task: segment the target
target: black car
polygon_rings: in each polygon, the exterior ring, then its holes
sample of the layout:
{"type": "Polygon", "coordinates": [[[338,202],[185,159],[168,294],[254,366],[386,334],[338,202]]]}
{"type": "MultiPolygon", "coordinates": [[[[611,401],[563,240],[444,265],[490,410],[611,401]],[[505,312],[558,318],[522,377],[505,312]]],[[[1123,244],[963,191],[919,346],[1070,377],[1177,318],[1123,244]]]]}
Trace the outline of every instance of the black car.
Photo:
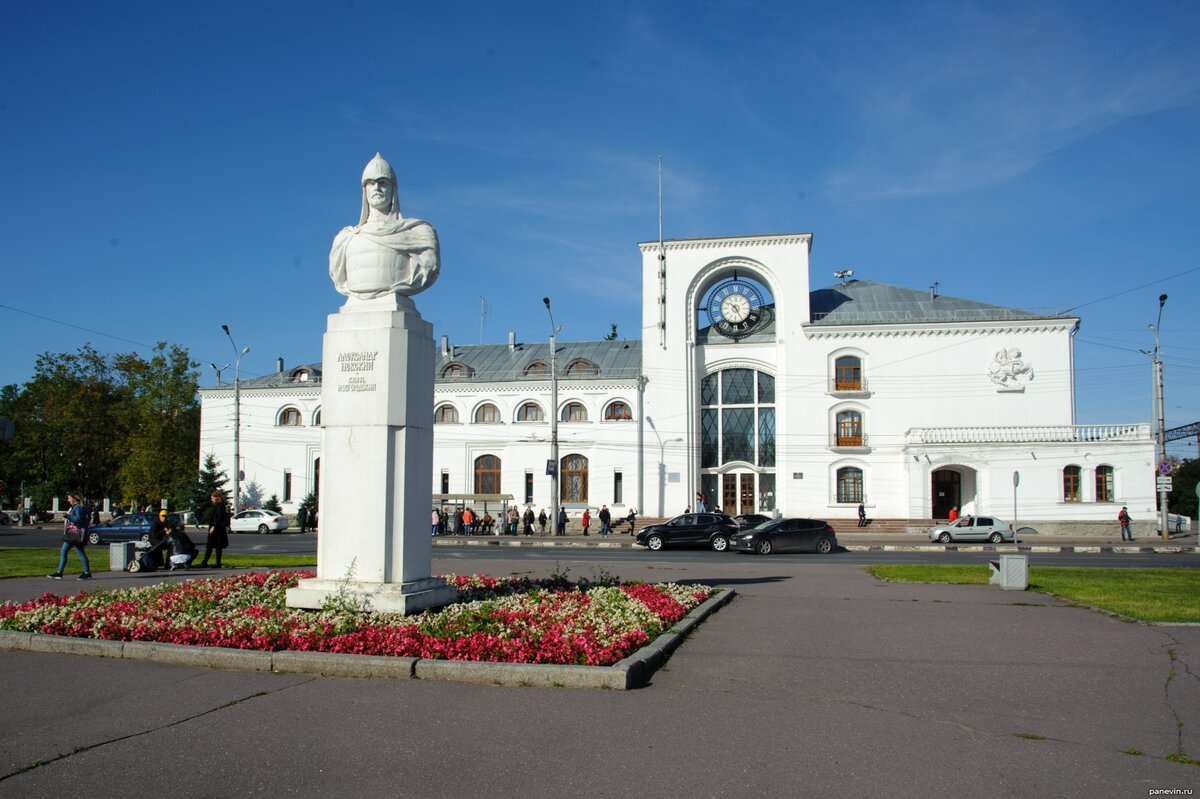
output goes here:
{"type": "Polygon", "coordinates": [[[665,523],[646,527],[638,531],[635,537],[635,543],[643,545],[655,552],[666,546],[705,546],[717,551],[727,551],[732,536],[738,532],[738,524],[726,514],[712,513],[687,513],[676,517],[665,523]]]}
{"type": "Polygon", "coordinates": [[[774,520],[754,528],[741,531],[730,540],[730,545],[734,550],[766,555],[779,552],[811,551],[827,555],[838,546],[834,529],[824,520],[801,518],[783,518],[774,520]]]}
{"type": "Polygon", "coordinates": [[[772,517],[766,515],[753,513],[749,514],[743,514],[733,517],[738,524],[740,529],[744,531],[757,526],[771,520],[772,517]]]}

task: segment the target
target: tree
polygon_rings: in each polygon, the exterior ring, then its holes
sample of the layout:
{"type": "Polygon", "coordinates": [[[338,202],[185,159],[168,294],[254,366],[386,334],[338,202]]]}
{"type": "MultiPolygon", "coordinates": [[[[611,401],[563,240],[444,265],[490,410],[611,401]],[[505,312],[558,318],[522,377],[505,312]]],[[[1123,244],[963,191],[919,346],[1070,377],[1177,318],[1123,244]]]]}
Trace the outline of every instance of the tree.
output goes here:
{"type": "Polygon", "coordinates": [[[1200,479],[1200,459],[1192,459],[1184,462],[1173,471],[1172,478],[1173,489],[1168,496],[1168,506],[1171,513],[1178,514],[1190,517],[1195,525],[1197,520],[1197,503],[1196,487],[1200,479]]]}
{"type": "Polygon", "coordinates": [[[202,526],[206,525],[210,519],[212,505],[211,498],[214,491],[221,495],[223,504],[228,501],[228,494],[225,487],[228,481],[228,476],[220,467],[220,463],[211,452],[205,456],[204,466],[199,471],[191,496],[191,507],[195,510],[198,524],[202,526]]]}
{"type": "Polygon", "coordinates": [[[610,325],[611,329],[609,334],[604,337],[604,340],[609,341],[613,341],[617,339],[618,335],[618,330],[617,323],[611,321],[610,325]]]}
{"type": "Polygon", "coordinates": [[[279,499],[277,494],[272,494],[263,504],[262,508],[278,513],[282,513],[282,507],[280,504],[279,499]]]}
{"type": "Polygon", "coordinates": [[[301,501],[300,505],[310,511],[316,510],[318,506],[318,498],[315,491],[310,491],[301,501]]]}
{"type": "Polygon", "coordinates": [[[198,458],[199,420],[198,373],[186,350],[160,341],[148,361],[134,355],[116,356],[115,367],[126,377],[126,400],[122,407],[127,431],[129,451],[120,468],[120,485],[124,497],[139,503],[165,497],[179,505],[190,501],[195,479],[195,464],[198,458]]]}
{"type": "Polygon", "coordinates": [[[261,507],[263,500],[263,488],[255,481],[249,481],[243,485],[243,489],[241,497],[241,507],[244,509],[261,507]]]}

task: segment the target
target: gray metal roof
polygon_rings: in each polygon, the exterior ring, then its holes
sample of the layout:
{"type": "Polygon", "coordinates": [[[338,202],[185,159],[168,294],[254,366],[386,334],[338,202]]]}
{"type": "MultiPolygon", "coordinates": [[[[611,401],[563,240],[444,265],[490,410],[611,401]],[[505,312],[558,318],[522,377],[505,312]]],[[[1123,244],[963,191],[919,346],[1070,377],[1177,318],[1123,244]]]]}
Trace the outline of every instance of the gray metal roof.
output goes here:
{"type": "Polygon", "coordinates": [[[943,295],[931,297],[930,293],[864,280],[853,280],[810,292],[810,316],[812,325],[845,325],[868,324],[1056,319],[1061,317],[989,304],[943,295]]]}
{"type": "MultiPolygon", "coordinates": [[[[461,345],[452,347],[448,354],[438,350],[437,371],[437,382],[444,382],[440,376],[444,368],[451,363],[463,364],[472,370],[472,380],[485,381],[524,380],[524,371],[531,364],[540,362],[550,366],[549,341],[540,343],[516,343],[512,348],[507,344],[461,345]]],[[[556,367],[560,376],[576,380],[577,375],[568,375],[568,367],[577,360],[584,360],[596,365],[598,373],[594,375],[579,375],[578,379],[633,379],[641,374],[641,342],[634,340],[602,341],[584,342],[556,342],[556,367]]]]}
{"type": "MultiPolygon", "coordinates": [[[[300,364],[283,371],[254,378],[240,379],[240,388],[246,389],[259,388],[276,388],[288,386],[320,385],[322,370],[322,362],[316,362],[307,364],[300,364]],[[308,380],[299,380],[294,377],[302,370],[306,370],[310,373],[308,380]]],[[[232,388],[232,384],[228,383],[220,388],[232,388]]]]}

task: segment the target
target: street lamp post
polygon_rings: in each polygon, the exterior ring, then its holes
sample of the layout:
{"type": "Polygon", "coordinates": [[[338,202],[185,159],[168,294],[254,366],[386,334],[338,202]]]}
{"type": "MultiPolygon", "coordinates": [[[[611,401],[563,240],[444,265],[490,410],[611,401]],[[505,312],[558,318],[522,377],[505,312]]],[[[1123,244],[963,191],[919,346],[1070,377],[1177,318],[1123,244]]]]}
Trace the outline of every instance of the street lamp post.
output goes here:
{"type": "Polygon", "coordinates": [[[229,367],[231,364],[228,363],[219,367],[215,362],[210,362],[210,367],[215,371],[216,379],[216,387],[221,387],[221,372],[229,367]]]}
{"type": "Polygon", "coordinates": [[[558,431],[557,379],[556,358],[556,335],[562,329],[556,325],[551,308],[551,303],[549,297],[544,297],[543,302],[547,310],[551,324],[551,333],[549,339],[550,354],[551,396],[550,410],[551,418],[552,502],[552,509],[551,522],[556,533],[558,532],[560,505],[560,473],[558,431]]]}
{"type": "MultiPolygon", "coordinates": [[[[1160,355],[1160,331],[1162,312],[1168,295],[1162,293],[1159,297],[1159,307],[1156,323],[1151,327],[1155,336],[1155,346],[1152,358],[1154,370],[1154,383],[1158,428],[1156,432],[1157,442],[1157,463],[1166,462],[1165,438],[1165,421],[1163,379],[1163,367],[1160,355]]],[[[1161,486],[1158,490],[1159,498],[1160,531],[1164,541],[1169,538],[1167,496],[1166,489],[1161,486]]],[[[1160,473],[1156,467],[1155,473],[1157,483],[1160,473]]]]}
{"type": "Polygon", "coordinates": [[[665,444],[670,443],[678,443],[683,441],[683,437],[676,437],[663,441],[652,417],[646,416],[646,421],[650,428],[654,432],[660,448],[660,454],[657,471],[658,481],[658,517],[663,517],[665,509],[665,484],[666,480],[665,453],[665,444]]]}
{"type": "Polygon", "coordinates": [[[251,350],[248,346],[239,351],[228,326],[223,324],[222,329],[230,341],[235,353],[234,404],[235,402],[234,428],[234,514],[240,513],[240,484],[241,480],[240,457],[240,358],[251,350]]]}

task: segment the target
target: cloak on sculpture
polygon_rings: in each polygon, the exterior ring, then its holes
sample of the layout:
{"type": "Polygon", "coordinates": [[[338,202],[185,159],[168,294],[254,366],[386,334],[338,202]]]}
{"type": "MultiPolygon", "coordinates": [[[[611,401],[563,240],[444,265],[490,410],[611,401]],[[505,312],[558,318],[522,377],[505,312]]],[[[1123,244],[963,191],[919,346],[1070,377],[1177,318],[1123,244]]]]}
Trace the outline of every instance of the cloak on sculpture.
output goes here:
{"type": "Polygon", "coordinates": [[[335,236],[330,254],[330,275],[338,292],[349,297],[368,300],[391,294],[410,296],[430,287],[439,275],[439,246],[436,233],[432,226],[420,219],[406,219],[401,216],[394,169],[378,152],[364,170],[361,181],[363,186],[362,207],[359,224],[345,228],[335,236]]]}

